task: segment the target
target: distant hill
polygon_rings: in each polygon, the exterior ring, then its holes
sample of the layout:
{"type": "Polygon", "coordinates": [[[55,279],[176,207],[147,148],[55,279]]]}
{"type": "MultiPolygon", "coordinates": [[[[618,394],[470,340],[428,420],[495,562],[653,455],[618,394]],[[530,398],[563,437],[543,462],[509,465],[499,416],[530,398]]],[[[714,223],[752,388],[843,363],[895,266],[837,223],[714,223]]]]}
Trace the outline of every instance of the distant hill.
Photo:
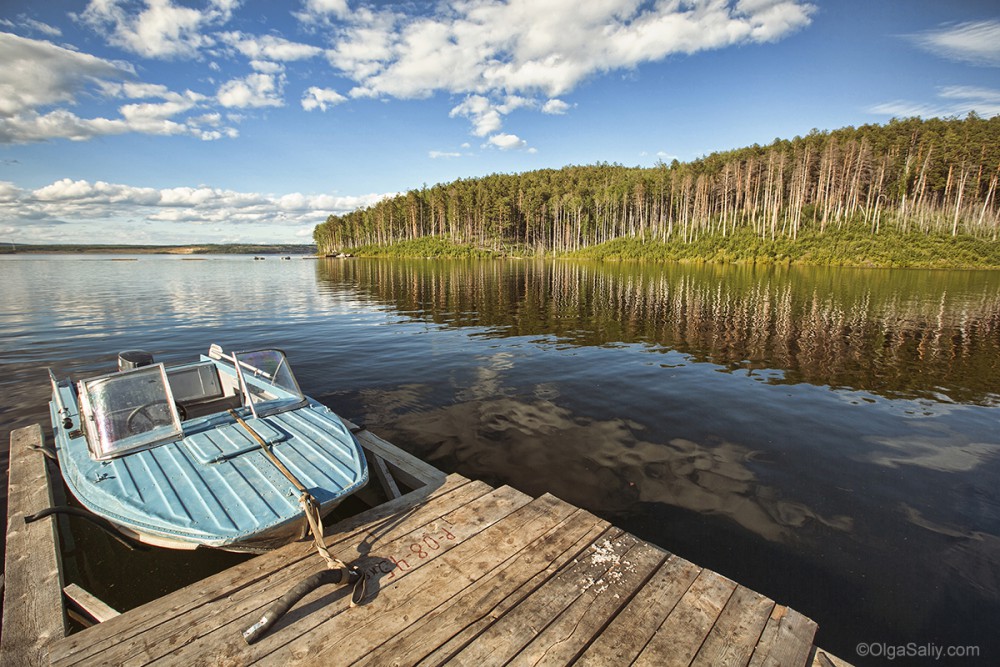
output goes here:
{"type": "Polygon", "coordinates": [[[298,244],[212,244],[188,245],[131,245],[101,244],[85,245],[63,244],[7,244],[0,247],[0,254],[25,253],[67,253],[80,254],[84,253],[105,254],[282,254],[290,255],[316,254],[317,250],[316,245],[298,244]]]}
{"type": "Polygon", "coordinates": [[[690,244],[710,237],[792,241],[849,229],[853,235],[915,234],[965,236],[995,243],[1000,225],[998,182],[1000,178],[1000,116],[986,120],[972,115],[963,119],[906,119],[829,131],[812,130],[807,136],[713,154],[689,163],[675,162],[644,168],[602,163],[459,180],[408,192],[344,215],[332,215],[315,229],[314,238],[321,252],[364,246],[386,246],[431,236],[451,242],[513,254],[540,254],[582,251],[620,239],[663,244],[690,244]]]}

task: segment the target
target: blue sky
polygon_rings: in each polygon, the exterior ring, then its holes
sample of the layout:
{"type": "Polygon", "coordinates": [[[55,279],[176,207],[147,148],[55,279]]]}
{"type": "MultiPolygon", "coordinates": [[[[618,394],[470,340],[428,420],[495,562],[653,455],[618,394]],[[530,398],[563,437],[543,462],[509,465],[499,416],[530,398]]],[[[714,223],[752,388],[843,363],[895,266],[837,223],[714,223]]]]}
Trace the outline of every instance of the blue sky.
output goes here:
{"type": "Polygon", "coordinates": [[[1000,9],[994,1],[882,0],[463,0],[455,2],[359,2],[355,0],[104,0],[52,2],[5,0],[0,4],[0,243],[81,243],[310,242],[313,227],[327,217],[407,189],[467,177],[603,161],[645,166],[822,130],[909,116],[1000,115],[1000,9]]]}

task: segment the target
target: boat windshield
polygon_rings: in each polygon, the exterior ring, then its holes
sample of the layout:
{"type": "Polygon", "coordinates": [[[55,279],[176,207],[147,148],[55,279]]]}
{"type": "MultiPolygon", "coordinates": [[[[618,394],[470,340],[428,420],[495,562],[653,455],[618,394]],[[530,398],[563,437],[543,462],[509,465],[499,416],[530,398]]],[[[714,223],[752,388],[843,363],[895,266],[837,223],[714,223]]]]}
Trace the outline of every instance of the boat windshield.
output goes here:
{"type": "Polygon", "coordinates": [[[95,459],[113,458],[137,449],[147,448],[163,442],[179,438],[182,434],[179,416],[175,406],[163,364],[156,364],[99,377],[81,382],[81,395],[87,439],[95,459]]]}
{"type": "Polygon", "coordinates": [[[285,355],[279,350],[269,349],[256,351],[234,353],[247,401],[252,407],[255,415],[269,414],[300,405],[305,399],[291,370],[285,355]]]}

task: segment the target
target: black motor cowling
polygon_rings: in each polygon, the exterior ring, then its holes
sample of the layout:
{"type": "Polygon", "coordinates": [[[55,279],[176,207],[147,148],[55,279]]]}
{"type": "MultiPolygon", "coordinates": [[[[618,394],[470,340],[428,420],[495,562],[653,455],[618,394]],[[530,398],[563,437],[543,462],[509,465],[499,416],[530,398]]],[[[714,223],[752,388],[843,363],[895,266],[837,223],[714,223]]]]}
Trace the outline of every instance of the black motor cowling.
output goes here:
{"type": "Polygon", "coordinates": [[[129,370],[153,364],[154,360],[153,355],[145,351],[137,350],[129,350],[118,353],[118,371],[129,370]]]}

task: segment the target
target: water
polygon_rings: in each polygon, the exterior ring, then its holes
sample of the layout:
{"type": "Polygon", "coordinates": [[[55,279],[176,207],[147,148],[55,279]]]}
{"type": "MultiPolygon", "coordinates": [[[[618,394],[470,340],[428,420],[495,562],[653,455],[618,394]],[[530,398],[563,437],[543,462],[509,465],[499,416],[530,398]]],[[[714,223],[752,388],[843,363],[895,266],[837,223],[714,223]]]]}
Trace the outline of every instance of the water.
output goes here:
{"type": "MultiPolygon", "coordinates": [[[[113,368],[117,351],[142,347],[166,362],[190,359],[216,341],[231,350],[275,345],[287,351],[304,391],[442,469],[537,495],[549,491],[663,547],[794,607],[820,623],[817,643],[860,665],[856,644],[979,646],[983,662],[996,662],[1000,647],[995,631],[1000,611],[1000,273],[489,261],[291,260],[212,257],[197,262],[169,256],[113,257],[16,256],[0,259],[3,287],[0,293],[0,432],[47,420],[47,365],[59,376],[97,374],[113,368]]],[[[156,552],[131,558],[111,544],[96,548],[73,527],[68,568],[83,586],[128,607],[236,561],[231,556],[156,552]],[[128,584],[110,582],[110,572],[139,576],[153,569],[160,584],[136,599],[128,584]]]]}

